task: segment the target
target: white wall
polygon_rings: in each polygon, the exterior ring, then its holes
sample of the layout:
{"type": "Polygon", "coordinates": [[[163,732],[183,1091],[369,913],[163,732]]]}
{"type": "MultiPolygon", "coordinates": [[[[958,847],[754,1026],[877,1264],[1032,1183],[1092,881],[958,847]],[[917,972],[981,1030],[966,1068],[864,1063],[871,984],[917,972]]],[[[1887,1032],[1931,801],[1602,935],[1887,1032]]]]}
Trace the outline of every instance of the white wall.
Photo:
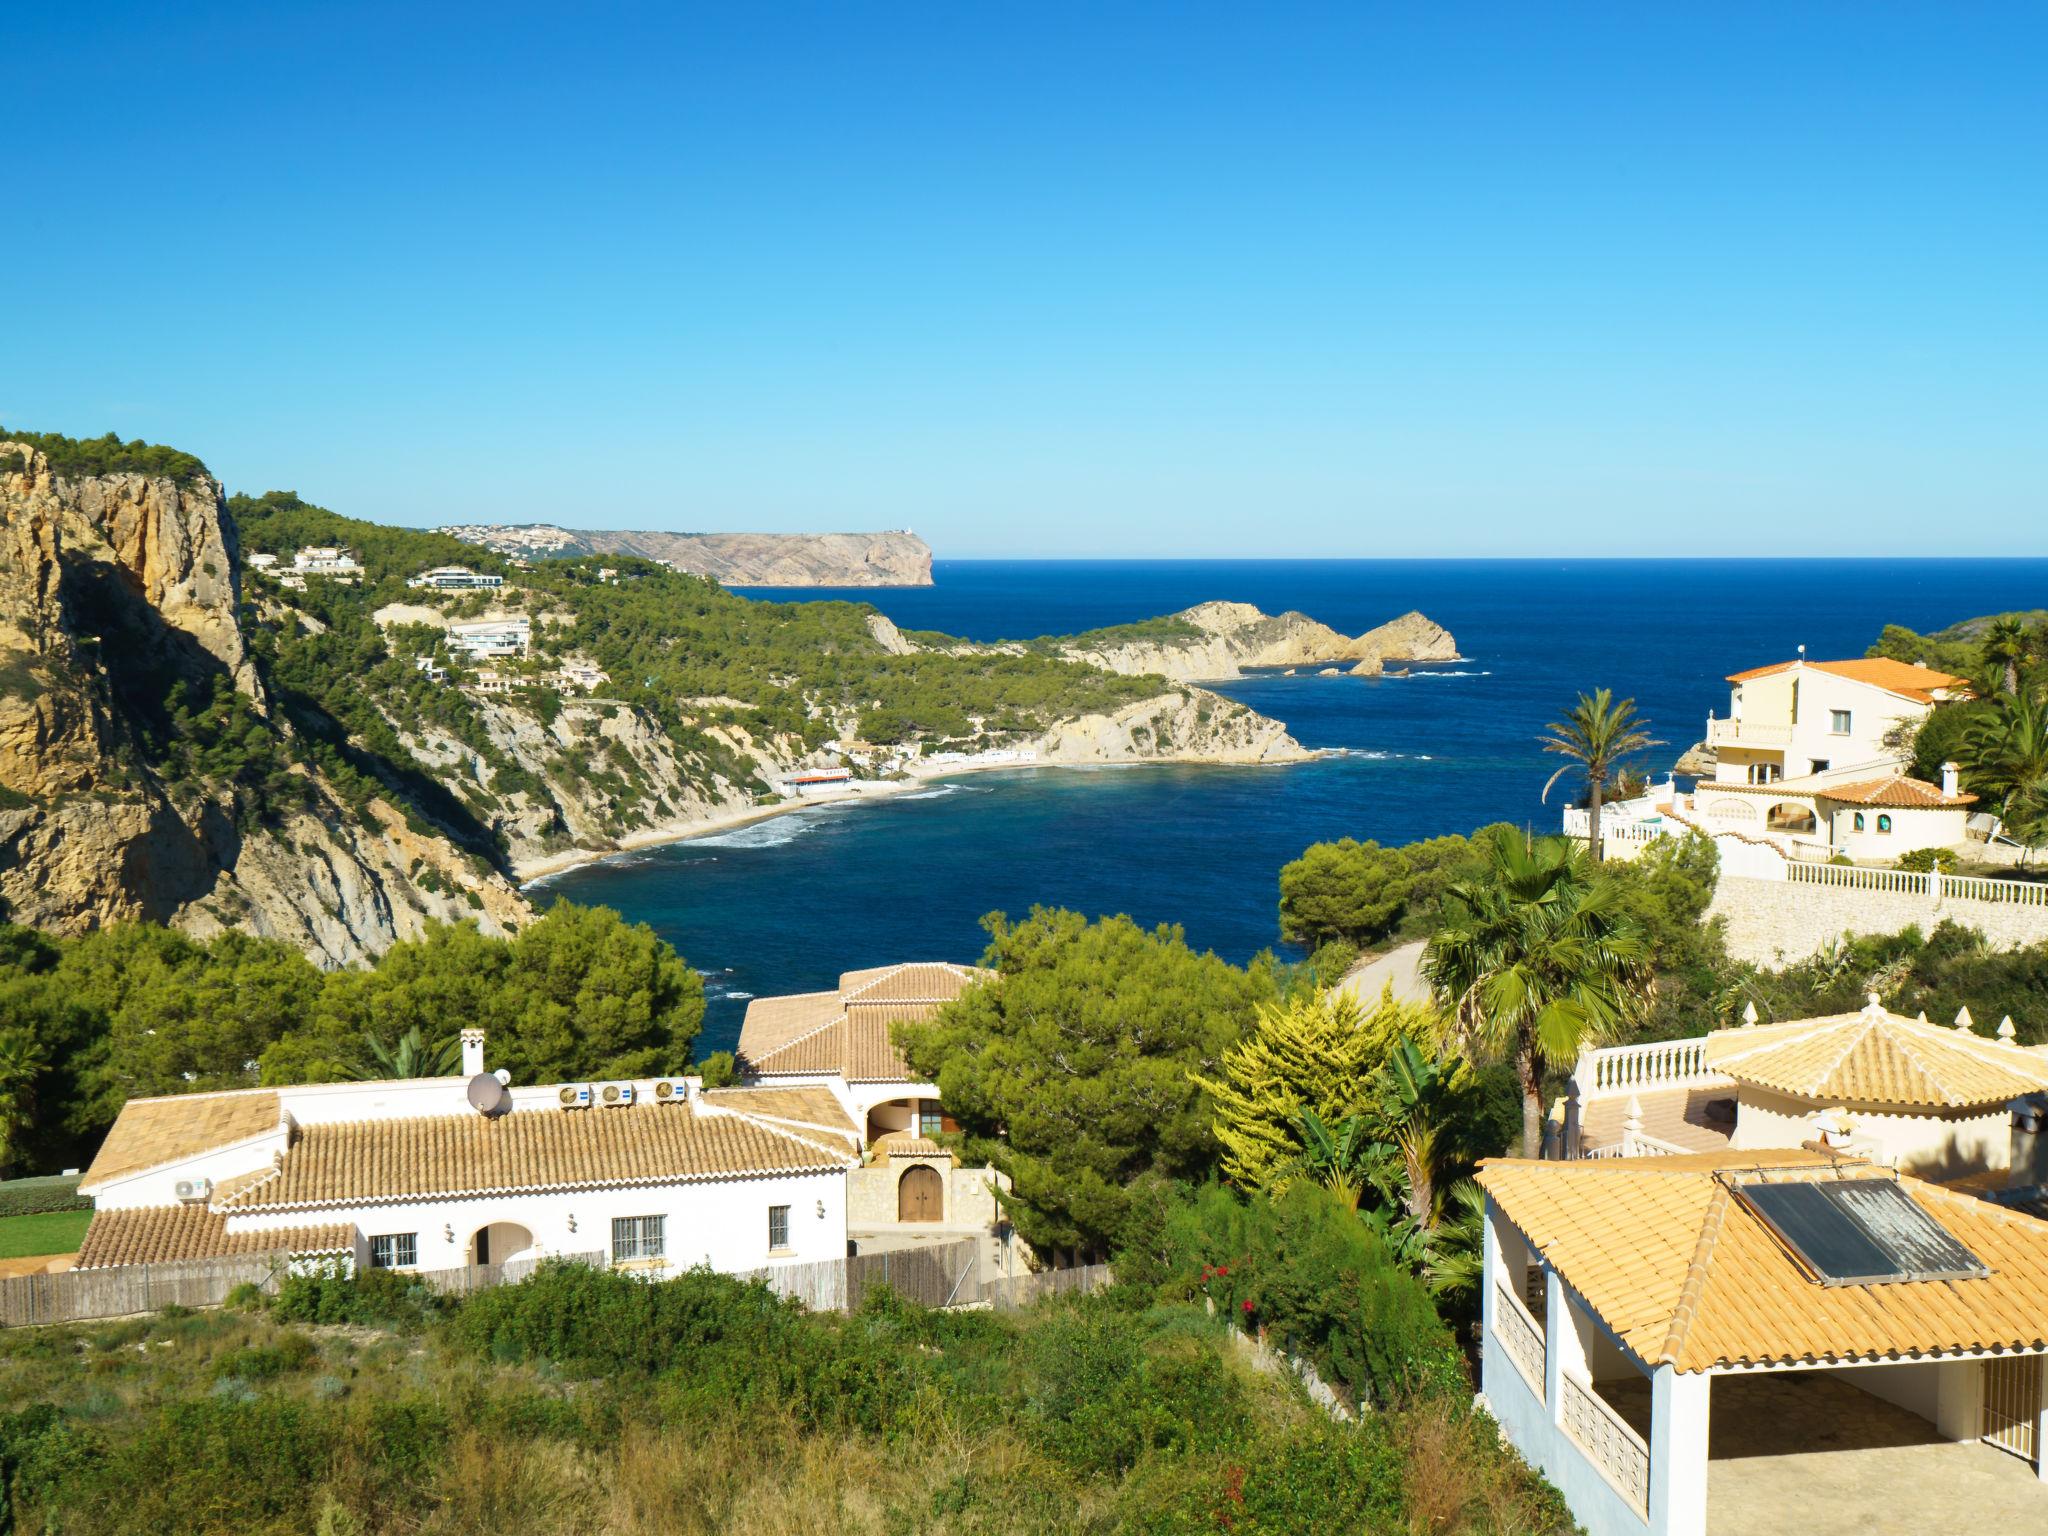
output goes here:
{"type": "MultiPolygon", "coordinates": [[[[1846,1105],[1854,1149],[1912,1175],[1953,1177],[1966,1172],[2007,1167],[2010,1155],[2010,1116],[2006,1104],[1946,1115],[1901,1113],[1853,1103],[1846,1105]]],[[[1731,1145],[1737,1149],[1798,1147],[1816,1137],[1815,1120],[1828,1108],[1811,1100],[1742,1083],[1737,1087],[1738,1113],[1731,1145]]]]}
{"type": "Polygon", "coordinates": [[[207,1179],[218,1181],[266,1167],[285,1149],[285,1137],[281,1129],[223,1149],[218,1149],[157,1169],[96,1185],[92,1196],[96,1209],[114,1209],[175,1204],[177,1200],[175,1186],[180,1180],[207,1179]]]}
{"type": "Polygon", "coordinates": [[[732,1273],[779,1263],[838,1259],[846,1254],[846,1180],[842,1169],[770,1177],[485,1197],[454,1201],[401,1202],[231,1214],[229,1231],[268,1230],[347,1221],[355,1223],[365,1238],[385,1234],[417,1233],[420,1269],[458,1268],[469,1263],[476,1229],[499,1221],[520,1225],[533,1234],[538,1254],[610,1252],[613,1217],[664,1215],[667,1259],[671,1269],[701,1264],[732,1273]],[[790,1247],[770,1253],[767,1212],[772,1205],[790,1206],[790,1247]]]}

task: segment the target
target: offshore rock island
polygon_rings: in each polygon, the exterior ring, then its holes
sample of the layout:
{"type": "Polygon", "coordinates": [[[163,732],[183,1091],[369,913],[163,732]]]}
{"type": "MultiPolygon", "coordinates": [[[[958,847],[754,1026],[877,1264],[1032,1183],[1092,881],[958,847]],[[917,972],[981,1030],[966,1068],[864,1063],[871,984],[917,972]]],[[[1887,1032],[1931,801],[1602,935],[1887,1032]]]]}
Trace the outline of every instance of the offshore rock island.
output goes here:
{"type": "Polygon", "coordinates": [[[757,601],[639,554],[572,552],[526,563],[450,537],[349,519],[284,492],[230,496],[192,455],[150,446],[0,432],[0,899],[13,919],[73,933],[118,921],[157,920],[203,935],[230,929],[287,939],[327,965],[359,962],[438,919],[473,918],[489,933],[513,930],[533,915],[517,883],[549,870],[839,795],[891,794],[944,774],[1017,766],[1158,763],[1281,764],[1310,757],[1280,723],[1197,685],[1259,667],[1336,666],[1371,676],[1390,662],[1453,659],[1451,636],[1416,614],[1352,639],[1302,616],[1225,603],[1077,636],[988,645],[899,628],[865,604],[757,601]]]}

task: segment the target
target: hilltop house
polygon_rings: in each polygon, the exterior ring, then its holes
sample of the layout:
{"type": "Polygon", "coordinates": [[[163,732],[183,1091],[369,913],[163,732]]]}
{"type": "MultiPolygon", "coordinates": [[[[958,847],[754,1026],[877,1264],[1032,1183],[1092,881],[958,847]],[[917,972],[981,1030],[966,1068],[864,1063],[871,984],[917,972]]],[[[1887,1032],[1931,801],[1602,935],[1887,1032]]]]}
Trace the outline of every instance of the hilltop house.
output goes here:
{"type": "Polygon", "coordinates": [[[1784,1149],[1542,1162],[1498,1159],[1483,1164],[1482,1392],[1504,1435],[1559,1488],[1589,1536],[1831,1536],[1838,1532],[1937,1530],[1960,1521],[2000,1531],[2048,1529],[2048,1490],[2039,1480],[2047,1403],[2041,1357],[2048,1348],[2048,1221],[1823,1149],[1784,1149]]]}
{"type": "Polygon", "coordinates": [[[531,644],[531,620],[522,616],[494,615],[482,619],[450,623],[447,628],[446,642],[450,650],[463,653],[473,660],[507,658],[524,655],[531,644]]]}
{"type": "Polygon", "coordinates": [[[1891,1013],[1874,994],[1859,1012],[1765,1025],[1753,1022],[1698,1038],[1592,1050],[1577,1063],[1563,1107],[1561,1155],[1570,1160],[1800,1146],[1819,1139],[1842,1151],[1941,1182],[2006,1169],[2010,1160],[2010,1104],[2048,1089],[2048,1051],[2016,1045],[2010,1019],[1994,1041],[1974,1032],[1966,1009],[1953,1027],[1891,1013]]]}
{"type": "Polygon", "coordinates": [[[701,1091],[691,1078],[513,1087],[483,1070],[484,1032],[464,1030],[462,1077],[311,1085],[132,1100],[123,1109],[79,1187],[96,1207],[76,1264],[84,1268],[280,1251],[302,1258],[335,1257],[368,1267],[442,1269],[566,1253],[643,1269],[702,1264],[731,1273],[846,1254],[847,1173],[858,1161],[856,1124],[833,1093],[816,1089],[701,1091]]]}
{"type": "Polygon", "coordinates": [[[408,588],[445,591],[492,590],[502,587],[504,578],[494,574],[480,573],[462,565],[450,565],[430,569],[407,579],[408,588]]]}
{"type": "Polygon", "coordinates": [[[301,576],[318,575],[350,580],[363,574],[364,569],[351,550],[336,546],[304,546],[296,552],[293,559],[293,571],[301,576]]]}
{"type": "Polygon", "coordinates": [[[1008,1188],[1008,1177],[991,1167],[970,1168],[936,1139],[959,1129],[943,1109],[937,1085],[916,1080],[890,1035],[895,1022],[932,1018],[943,1005],[994,976],[981,968],[947,963],[906,963],[844,973],[833,991],[752,999],[743,1020],[737,1058],[748,1083],[764,1087],[828,1088],[848,1106],[860,1131],[861,1163],[848,1177],[848,1237],[862,1252],[973,1235],[981,1240],[984,1270],[1008,1273],[1029,1262],[1029,1254],[1003,1218],[996,1192],[1008,1188]]]}

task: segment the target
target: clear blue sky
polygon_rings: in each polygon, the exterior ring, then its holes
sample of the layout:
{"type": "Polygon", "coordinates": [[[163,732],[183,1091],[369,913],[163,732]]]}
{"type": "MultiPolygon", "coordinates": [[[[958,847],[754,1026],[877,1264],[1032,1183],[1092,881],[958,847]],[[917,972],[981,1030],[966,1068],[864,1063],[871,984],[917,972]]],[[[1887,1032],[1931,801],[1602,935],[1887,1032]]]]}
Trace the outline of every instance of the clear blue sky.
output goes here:
{"type": "Polygon", "coordinates": [[[2048,553],[2048,8],[2037,4],[1218,5],[741,3],[717,6],[26,4],[9,6],[0,134],[8,170],[0,274],[0,423],[90,435],[112,428],[196,450],[237,490],[289,487],[345,512],[398,523],[477,519],[663,528],[917,528],[945,555],[2048,553]]]}

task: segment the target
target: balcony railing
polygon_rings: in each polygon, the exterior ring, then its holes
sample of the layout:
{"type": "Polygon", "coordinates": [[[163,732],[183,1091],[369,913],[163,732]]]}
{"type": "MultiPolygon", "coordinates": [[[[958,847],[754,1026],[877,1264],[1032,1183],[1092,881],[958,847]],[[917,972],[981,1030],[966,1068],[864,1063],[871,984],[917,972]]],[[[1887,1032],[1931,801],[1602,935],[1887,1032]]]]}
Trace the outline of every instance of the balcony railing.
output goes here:
{"type": "Polygon", "coordinates": [[[1792,729],[1789,725],[1765,725],[1737,719],[1713,719],[1708,722],[1707,742],[1710,746],[1781,747],[1791,745],[1792,729]]]}
{"type": "Polygon", "coordinates": [[[1582,1061],[1578,1084],[1582,1093],[1603,1093],[1682,1085],[1712,1076],[1706,1064],[1706,1037],[1684,1039],[1594,1050],[1582,1061]]]}
{"type": "Polygon", "coordinates": [[[1644,1441],[1589,1385],[1569,1375],[1562,1376],[1561,1417],[1565,1430],[1616,1492],[1626,1498],[1638,1514],[1647,1514],[1650,1457],[1644,1441]]]}
{"type": "Polygon", "coordinates": [[[1534,1319],[1522,1301],[1505,1286],[1497,1283],[1494,1334],[1539,1401],[1545,1397],[1546,1348],[1544,1330],[1534,1319]]]}

